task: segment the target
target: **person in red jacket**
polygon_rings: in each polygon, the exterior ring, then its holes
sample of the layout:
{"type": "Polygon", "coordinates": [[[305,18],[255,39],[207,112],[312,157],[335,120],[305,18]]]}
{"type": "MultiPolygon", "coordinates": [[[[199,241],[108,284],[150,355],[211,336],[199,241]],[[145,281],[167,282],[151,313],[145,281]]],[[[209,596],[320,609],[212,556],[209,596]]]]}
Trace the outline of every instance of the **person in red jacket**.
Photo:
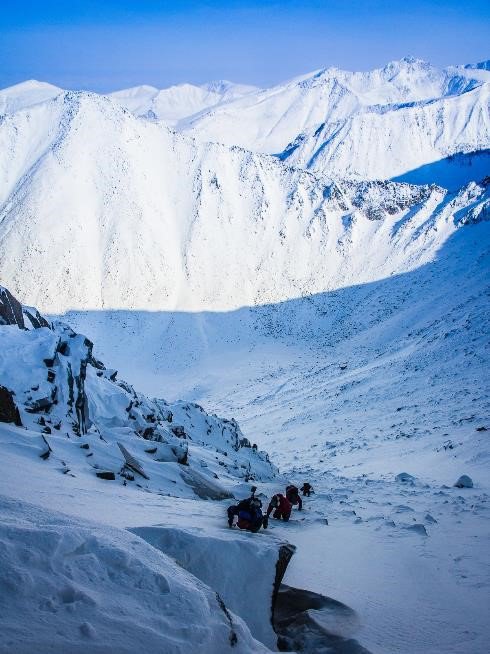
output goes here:
{"type": "Polygon", "coordinates": [[[283,519],[284,521],[288,521],[291,515],[292,505],[286,497],[280,493],[278,493],[271,498],[267,511],[266,518],[268,519],[271,513],[273,512],[273,517],[277,519],[283,519]]]}
{"type": "Polygon", "coordinates": [[[293,485],[286,486],[286,496],[289,501],[292,505],[298,505],[298,510],[302,511],[302,500],[299,494],[299,491],[297,487],[293,485]]]}

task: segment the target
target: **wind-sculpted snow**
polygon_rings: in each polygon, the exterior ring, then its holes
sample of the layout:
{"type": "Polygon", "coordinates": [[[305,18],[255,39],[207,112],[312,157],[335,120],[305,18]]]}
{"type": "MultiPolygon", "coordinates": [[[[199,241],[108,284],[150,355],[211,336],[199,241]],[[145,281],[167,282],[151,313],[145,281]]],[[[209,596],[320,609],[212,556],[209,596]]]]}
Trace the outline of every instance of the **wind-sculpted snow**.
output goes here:
{"type": "MultiPolygon", "coordinates": [[[[57,314],[70,309],[224,310],[275,302],[381,278],[408,270],[429,260],[456,228],[454,214],[463,215],[467,208],[464,194],[454,197],[436,186],[412,187],[405,184],[332,181],[283,164],[275,158],[214,144],[199,144],[156,123],[139,120],[110,100],[93,94],[70,92],[4,118],[0,126],[0,172],[3,192],[0,219],[0,277],[21,300],[57,314]]],[[[477,185],[470,204],[484,202],[486,185],[477,185]]]]}

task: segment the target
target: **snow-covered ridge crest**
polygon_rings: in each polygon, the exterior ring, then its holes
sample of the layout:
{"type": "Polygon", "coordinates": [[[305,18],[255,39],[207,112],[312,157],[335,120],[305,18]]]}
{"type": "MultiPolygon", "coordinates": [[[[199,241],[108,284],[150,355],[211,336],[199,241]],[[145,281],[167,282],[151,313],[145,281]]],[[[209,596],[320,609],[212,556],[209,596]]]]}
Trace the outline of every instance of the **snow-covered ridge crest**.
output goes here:
{"type": "MultiPolygon", "coordinates": [[[[313,133],[322,126],[328,126],[334,132],[335,126],[364,113],[377,110],[383,116],[388,111],[379,109],[385,107],[395,111],[409,105],[425,107],[432,102],[446,100],[450,108],[439,128],[451,130],[453,121],[459,116],[462,125],[471,115],[466,104],[460,104],[459,99],[470,91],[474,91],[475,103],[480,95],[482,106],[478,111],[488,117],[488,96],[485,90],[490,80],[490,75],[485,68],[454,66],[441,70],[422,60],[407,57],[399,61],[391,62],[382,68],[367,72],[352,72],[331,68],[316,71],[247,97],[238,99],[226,107],[218,107],[203,113],[183,126],[200,139],[217,141],[229,144],[236,143],[251,150],[273,153],[280,153],[301,134],[313,133]]],[[[416,124],[409,123],[405,127],[413,137],[430,143],[435,139],[416,124]]],[[[439,137],[440,155],[426,160],[427,153],[421,152],[418,165],[443,157],[445,140],[452,136],[442,133],[439,137]]],[[[384,145],[390,145],[389,116],[378,128],[378,138],[384,141],[384,145]]],[[[371,173],[373,177],[385,177],[376,167],[377,157],[370,158],[371,173]]],[[[352,149],[351,155],[354,165],[367,153],[352,149]]],[[[459,140],[470,144],[472,131],[464,129],[459,140]]],[[[345,175],[344,162],[340,160],[334,170],[339,175],[345,175]]],[[[324,148],[334,156],[335,148],[324,138],[324,148]]],[[[390,161],[389,147],[382,159],[390,161]]],[[[488,123],[486,135],[488,140],[488,123]]]]}

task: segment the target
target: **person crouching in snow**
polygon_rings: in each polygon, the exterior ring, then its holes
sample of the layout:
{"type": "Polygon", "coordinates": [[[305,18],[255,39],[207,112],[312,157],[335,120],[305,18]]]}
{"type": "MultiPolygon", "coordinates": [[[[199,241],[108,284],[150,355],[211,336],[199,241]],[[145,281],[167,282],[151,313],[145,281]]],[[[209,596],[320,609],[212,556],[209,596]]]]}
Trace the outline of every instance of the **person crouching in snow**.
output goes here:
{"type": "Polygon", "coordinates": [[[302,489],[300,489],[303,495],[309,497],[314,491],[311,485],[307,482],[305,482],[301,488],[302,489]]]}
{"type": "Polygon", "coordinates": [[[273,511],[273,517],[277,519],[283,519],[284,521],[288,521],[291,514],[292,506],[289,500],[285,496],[280,493],[278,493],[271,498],[267,511],[265,519],[265,525],[267,525],[267,522],[270,515],[273,511]]]}
{"type": "Polygon", "coordinates": [[[302,500],[299,494],[299,491],[297,487],[293,485],[286,486],[286,496],[289,501],[292,505],[298,505],[298,510],[302,510],[302,500]]]}
{"type": "Polygon", "coordinates": [[[234,526],[234,519],[236,515],[238,517],[236,525],[239,529],[247,530],[256,533],[263,525],[265,529],[267,525],[261,509],[262,505],[261,500],[253,496],[241,501],[236,505],[231,506],[227,508],[228,524],[230,528],[234,526]]]}

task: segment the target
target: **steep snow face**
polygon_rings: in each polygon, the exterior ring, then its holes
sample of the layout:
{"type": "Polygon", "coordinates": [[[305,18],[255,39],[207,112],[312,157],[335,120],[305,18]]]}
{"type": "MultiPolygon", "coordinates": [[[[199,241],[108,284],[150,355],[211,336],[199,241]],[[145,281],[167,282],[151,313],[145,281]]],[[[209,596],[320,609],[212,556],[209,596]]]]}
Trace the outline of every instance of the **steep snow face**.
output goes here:
{"type": "MultiPolygon", "coordinates": [[[[239,145],[253,150],[271,153],[280,153],[300,135],[312,134],[325,127],[332,132],[351,117],[371,111],[381,114],[401,108],[408,104],[427,106],[434,100],[455,98],[490,82],[490,74],[485,70],[478,69],[474,75],[471,68],[455,67],[439,70],[425,62],[411,58],[406,58],[399,61],[389,63],[384,68],[365,73],[353,73],[336,69],[321,70],[236,101],[229,105],[206,112],[186,125],[198,138],[239,145]]],[[[410,128],[416,139],[420,129],[414,124],[406,123],[405,128],[410,128]]],[[[453,110],[455,114],[468,109],[456,103],[453,110]]],[[[344,162],[340,161],[335,173],[342,175],[344,162]]],[[[353,159],[360,158],[363,154],[354,149],[351,154],[353,159]]],[[[380,139],[384,137],[383,131],[390,128],[380,124],[380,139]]],[[[419,138],[424,138],[423,124],[419,138]]],[[[325,147],[329,149],[328,141],[324,139],[325,147]]]]}
{"type": "Polygon", "coordinates": [[[225,80],[208,83],[200,86],[189,84],[181,84],[160,90],[150,86],[140,86],[107,94],[122,106],[128,109],[137,116],[145,117],[153,120],[160,119],[172,126],[179,126],[181,122],[204,110],[224,102],[228,102],[258,90],[256,87],[236,84],[225,80]]]}
{"type": "Polygon", "coordinates": [[[336,182],[282,164],[276,158],[211,144],[197,144],[157,123],[140,120],[105,97],[83,93],[67,93],[6,118],[0,125],[0,170],[2,191],[0,221],[0,277],[20,299],[55,314],[71,309],[225,310],[274,302],[376,279],[407,270],[428,261],[462,221],[457,216],[485,202],[486,187],[474,185],[471,190],[454,197],[436,186],[413,187],[405,184],[336,182]]]}

